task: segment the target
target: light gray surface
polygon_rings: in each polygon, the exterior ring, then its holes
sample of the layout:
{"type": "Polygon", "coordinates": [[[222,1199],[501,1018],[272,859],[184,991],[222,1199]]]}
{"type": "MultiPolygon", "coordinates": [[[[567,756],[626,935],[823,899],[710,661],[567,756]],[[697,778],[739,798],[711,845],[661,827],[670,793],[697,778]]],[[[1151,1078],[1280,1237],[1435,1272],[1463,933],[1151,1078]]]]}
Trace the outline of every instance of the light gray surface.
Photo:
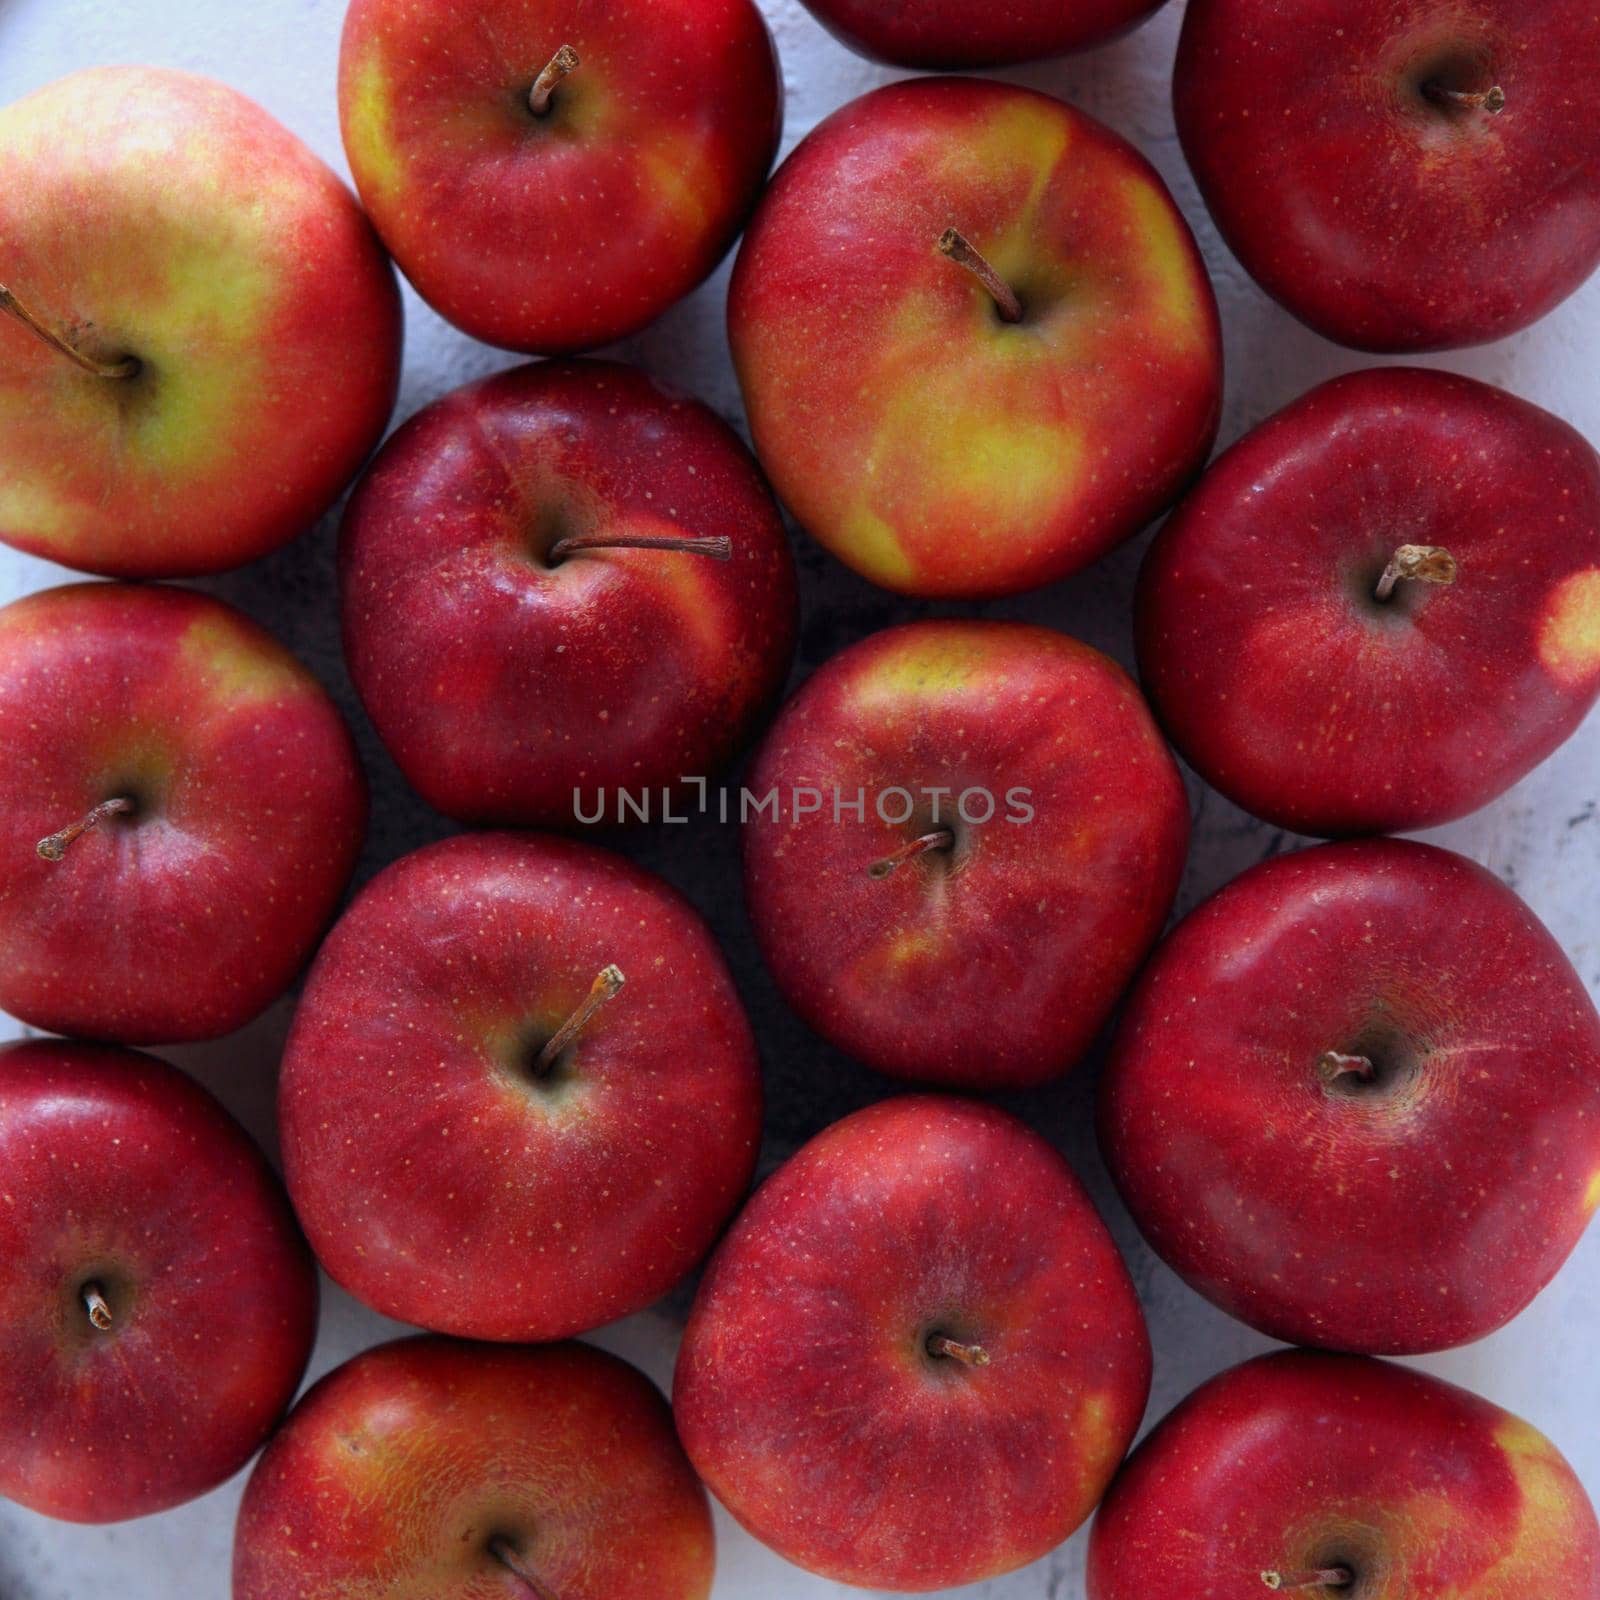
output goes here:
{"type": "MultiPolygon", "coordinates": [[[[136,60],[209,72],[252,94],[342,170],[333,80],[343,0],[0,0],[0,103],[80,66],[136,60]]],[[[1189,183],[1173,133],[1166,86],[1181,8],[1175,3],[1133,37],[1075,60],[1001,75],[1064,95],[1135,140],[1163,172],[1199,234],[1221,298],[1229,361],[1224,443],[1320,379],[1366,364],[1307,332],[1265,300],[1218,242],[1189,183]]],[[[128,1600],[223,1600],[240,1479],[164,1517],[103,1529],[69,1529],[0,1502],[0,1600],[78,1600],[94,1592],[128,1600]]],[[[626,849],[679,884],[716,923],[762,1039],[771,1105],[763,1172],[830,1120],[889,1091],[887,1085],[813,1040],[782,1006],[756,960],[738,902],[732,833],[711,821],[637,838],[626,849]]],[[[1600,992],[1595,886],[1600,885],[1600,716],[1552,760],[1479,816],[1429,835],[1482,861],[1519,888],[1600,992]]],[[[1507,1330],[1471,1348],[1419,1363],[1517,1410],[1556,1438],[1593,1492],[1600,1490],[1600,1366],[1593,1353],[1600,1308],[1600,1235],[1594,1229],[1553,1286],[1507,1330]]],[[[207,586],[277,630],[329,682],[356,726],[374,783],[375,815],[361,875],[449,830],[409,795],[358,712],[338,655],[332,576],[331,518],[286,551],[207,586]]],[[[1059,1144],[1089,1184],[1128,1256],[1151,1322],[1157,1361],[1151,1421],[1205,1377],[1267,1344],[1198,1299],[1148,1254],[1112,1194],[1094,1149],[1089,1120],[1096,1059],[1059,1087],[1009,1101],[1059,1144]]],[[[872,628],[932,610],[1024,617],[1065,628],[1129,663],[1128,603],[1142,539],[1078,578],[1018,601],[972,608],[924,608],[879,594],[800,540],[805,616],[798,676],[872,628]]],[[[1600,281],[1528,333],[1485,349],[1431,362],[1502,384],[1555,410],[1600,439],[1600,281]]],[[[837,47],[793,0],[762,0],[783,55],[789,112],[785,149],[832,108],[892,76],[837,47]]],[[[739,406],[721,324],[726,269],[645,335],[616,351],[696,390],[735,421],[739,406]]],[[[290,1008],[285,1001],[255,1026],[219,1044],[169,1053],[210,1085],[270,1147],[274,1071],[290,1008]]],[[[1190,778],[1198,826],[1179,908],[1183,911],[1251,863],[1297,842],[1250,820],[1190,778]]],[[[445,326],[407,293],[408,344],[399,418],[466,379],[511,362],[445,326]]],[[[756,1545],[719,1513],[718,1600],[785,1600],[849,1593],[800,1573],[756,1545]]],[[[594,1337],[668,1383],[686,1293],[594,1337]]],[[[1032,1569],[964,1592],[988,1600],[1071,1600],[1082,1593],[1083,1534],[1032,1569]]],[[[328,1291],[312,1377],[395,1330],[335,1290],[328,1291]]],[[[0,601],[62,580],[59,568],[0,552],[0,601]]]]}

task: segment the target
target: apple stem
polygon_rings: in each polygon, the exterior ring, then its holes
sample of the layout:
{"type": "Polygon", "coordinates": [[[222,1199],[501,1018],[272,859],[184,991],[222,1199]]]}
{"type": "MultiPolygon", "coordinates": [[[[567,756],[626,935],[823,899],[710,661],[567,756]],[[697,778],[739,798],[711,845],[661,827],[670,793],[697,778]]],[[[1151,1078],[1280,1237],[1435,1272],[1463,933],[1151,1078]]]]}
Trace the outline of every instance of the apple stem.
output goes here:
{"type": "Polygon", "coordinates": [[[533,1073],[537,1078],[547,1074],[560,1055],[582,1031],[597,1011],[621,989],[625,981],[623,972],[616,965],[608,965],[595,978],[587,995],[567,1020],[541,1049],[533,1064],[533,1073]]]}
{"type": "Polygon", "coordinates": [[[1464,91],[1435,82],[1429,82],[1423,86],[1423,94],[1436,105],[1467,110],[1480,109],[1492,115],[1498,114],[1506,105],[1506,97],[1502,86],[1496,85],[1482,91],[1464,91]]]}
{"type": "Polygon", "coordinates": [[[551,548],[548,558],[552,564],[580,551],[612,549],[637,549],[697,554],[721,561],[729,561],[732,556],[732,540],[725,536],[697,538],[595,534],[564,538],[551,548]]]}
{"type": "Polygon", "coordinates": [[[1015,324],[1023,318],[1023,308],[1016,294],[982,254],[955,227],[946,229],[937,242],[937,248],[954,262],[971,272],[993,297],[1002,321],[1015,324]]]}
{"type": "Polygon", "coordinates": [[[534,82],[529,97],[529,107],[534,116],[542,118],[547,115],[550,109],[554,92],[563,79],[580,65],[580,57],[570,45],[562,44],[534,82]]]}
{"type": "Polygon", "coordinates": [[[1262,1583],[1268,1588],[1274,1590],[1294,1590],[1318,1587],[1339,1588],[1348,1587],[1353,1580],[1353,1573],[1346,1567],[1331,1567],[1322,1569],[1286,1573],[1275,1570],[1265,1570],[1260,1575],[1262,1583]]]}
{"type": "Polygon", "coordinates": [[[134,803],[126,797],[113,797],[95,806],[81,818],[66,828],[39,841],[36,846],[37,854],[44,859],[52,862],[61,860],[70,846],[82,835],[98,827],[101,822],[113,815],[130,812],[134,803]]]}
{"type": "Polygon", "coordinates": [[[113,1324],[113,1317],[99,1284],[91,1282],[82,1289],[82,1298],[88,1313],[89,1319],[95,1328],[102,1331],[109,1331],[113,1324]]]}
{"type": "Polygon", "coordinates": [[[520,1557],[507,1540],[496,1536],[490,1540],[487,1548],[490,1555],[516,1577],[536,1600],[554,1600],[554,1596],[533,1574],[522,1562],[520,1557]]]}
{"type": "Polygon", "coordinates": [[[873,863],[868,869],[869,876],[875,879],[882,879],[888,876],[900,866],[930,850],[953,848],[954,836],[949,828],[940,828],[916,838],[885,857],[873,863]]]}
{"type": "Polygon", "coordinates": [[[1365,1056],[1349,1054],[1336,1051],[1328,1051],[1319,1060],[1319,1069],[1324,1078],[1330,1082],[1344,1075],[1353,1075],[1366,1083],[1375,1077],[1375,1067],[1371,1060],[1365,1056]]]}
{"type": "Polygon", "coordinates": [[[1404,579],[1435,585],[1449,585],[1455,581],[1458,571],[1457,562],[1448,550],[1438,546],[1403,544],[1396,549],[1379,580],[1373,597],[1381,603],[1389,600],[1398,582],[1404,579]]]}
{"type": "Polygon", "coordinates": [[[10,315],[51,348],[71,360],[86,372],[105,379],[131,378],[139,369],[140,363],[133,356],[114,362],[102,362],[86,354],[66,339],[48,328],[25,307],[8,288],[0,284],[0,311],[10,315]]]}
{"type": "Polygon", "coordinates": [[[954,1359],[969,1367],[988,1366],[990,1358],[986,1350],[979,1345],[955,1341],[943,1335],[936,1334],[929,1337],[925,1344],[929,1355],[937,1358],[944,1357],[954,1359]]]}

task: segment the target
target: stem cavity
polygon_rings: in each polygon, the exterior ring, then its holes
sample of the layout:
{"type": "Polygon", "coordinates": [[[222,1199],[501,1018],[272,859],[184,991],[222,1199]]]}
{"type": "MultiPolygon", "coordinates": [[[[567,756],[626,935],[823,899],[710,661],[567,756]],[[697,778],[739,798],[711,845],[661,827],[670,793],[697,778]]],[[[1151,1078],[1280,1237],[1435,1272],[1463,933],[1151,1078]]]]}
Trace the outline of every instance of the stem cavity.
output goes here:
{"type": "Polygon", "coordinates": [[[625,981],[623,972],[616,965],[608,965],[597,976],[584,1000],[543,1047],[535,1059],[532,1070],[535,1077],[543,1077],[549,1072],[560,1055],[579,1035],[596,1013],[621,990],[625,981]]]}
{"type": "Polygon", "coordinates": [[[529,97],[529,108],[534,116],[542,118],[549,113],[554,92],[563,79],[580,65],[580,57],[570,45],[563,44],[543,69],[533,84],[529,97]]]}
{"type": "Polygon", "coordinates": [[[1374,592],[1374,599],[1381,603],[1389,600],[1398,582],[1408,580],[1441,586],[1453,584],[1458,574],[1458,563],[1447,549],[1436,546],[1404,544],[1396,549],[1379,580],[1374,592]]]}
{"type": "Polygon", "coordinates": [[[497,1536],[490,1539],[487,1548],[488,1554],[522,1583],[532,1600],[555,1600],[554,1596],[535,1576],[523,1561],[520,1555],[507,1539],[497,1536]]]}
{"type": "Polygon", "coordinates": [[[1354,1576],[1350,1569],[1345,1567],[1331,1567],[1322,1569],[1293,1572],[1281,1572],[1277,1570],[1265,1570],[1260,1575],[1262,1583],[1269,1589],[1276,1591],[1316,1588],[1347,1588],[1353,1581],[1354,1576]]]}
{"type": "Polygon", "coordinates": [[[102,802],[68,827],[39,841],[36,846],[37,854],[43,859],[54,862],[61,860],[70,846],[82,835],[96,828],[109,816],[131,812],[134,808],[132,800],[125,797],[114,797],[102,802]]]}
{"type": "Polygon", "coordinates": [[[91,1323],[99,1331],[109,1331],[113,1325],[112,1313],[104,1297],[101,1286],[95,1281],[84,1286],[81,1296],[91,1323]]]}
{"type": "Polygon", "coordinates": [[[887,877],[905,863],[931,850],[948,850],[954,847],[954,834],[949,828],[940,828],[923,835],[875,862],[868,869],[868,875],[877,881],[887,877]]]}
{"type": "Polygon", "coordinates": [[[600,534],[565,537],[552,547],[547,558],[550,564],[556,564],[570,555],[589,550],[636,549],[697,554],[721,561],[730,561],[733,552],[732,539],[726,536],[706,537],[664,537],[600,534]]]}
{"type": "Polygon", "coordinates": [[[115,362],[102,362],[86,354],[67,339],[49,328],[24,306],[8,288],[0,284],[0,312],[12,317],[52,349],[69,359],[87,373],[105,379],[119,379],[131,377],[138,372],[141,363],[131,356],[115,362]]]}
{"type": "Polygon", "coordinates": [[[1014,324],[1022,320],[1023,308],[1016,294],[987,260],[956,228],[950,227],[936,241],[939,251],[970,272],[981,283],[994,299],[998,313],[1003,321],[1014,324]]]}
{"type": "Polygon", "coordinates": [[[1463,111],[1480,110],[1494,116],[1502,111],[1507,101],[1502,86],[1496,85],[1482,91],[1466,91],[1453,88],[1434,81],[1423,84],[1422,93],[1432,103],[1443,108],[1463,111]]]}
{"type": "Polygon", "coordinates": [[[930,1335],[926,1342],[927,1353],[932,1357],[953,1359],[969,1367],[980,1367],[989,1365],[990,1358],[986,1350],[980,1345],[959,1342],[940,1334],[930,1335]]]}

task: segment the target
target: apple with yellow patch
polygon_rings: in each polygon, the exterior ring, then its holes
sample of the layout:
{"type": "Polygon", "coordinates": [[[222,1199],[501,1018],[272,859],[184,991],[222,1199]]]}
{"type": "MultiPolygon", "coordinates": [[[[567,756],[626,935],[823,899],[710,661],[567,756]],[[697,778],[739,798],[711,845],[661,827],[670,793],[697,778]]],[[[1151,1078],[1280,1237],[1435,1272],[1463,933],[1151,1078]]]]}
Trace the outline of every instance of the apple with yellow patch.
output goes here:
{"type": "Polygon", "coordinates": [[[1222,356],[1215,298],[1192,236],[1158,175],[1130,145],[1091,118],[1046,95],[996,82],[951,78],[891,84],[844,107],[811,132],[781,168],[752,220],[737,262],[728,304],[732,350],[759,455],[781,497],[808,531],[857,572],[886,588],[921,596],[986,597],[1032,589],[1086,566],[1164,509],[1206,459],[1218,422],[1222,356]]]}

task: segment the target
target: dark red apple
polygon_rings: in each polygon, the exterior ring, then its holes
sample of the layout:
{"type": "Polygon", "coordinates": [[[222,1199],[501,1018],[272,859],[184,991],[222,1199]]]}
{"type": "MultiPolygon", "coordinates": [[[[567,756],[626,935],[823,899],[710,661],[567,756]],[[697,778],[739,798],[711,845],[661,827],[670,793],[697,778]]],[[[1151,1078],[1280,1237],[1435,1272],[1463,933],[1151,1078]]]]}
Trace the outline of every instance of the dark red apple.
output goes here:
{"type": "Polygon", "coordinates": [[[384,1314],[440,1331],[501,1340],[554,1340],[642,1309],[672,1288],[705,1254],[749,1184],[761,1135],[761,1090],[754,1040],[720,952],[704,923],[670,886],[613,854],[560,838],[493,833],[461,836],[412,853],[377,876],[335,927],[314,964],[286,1049],[280,1086],[280,1122],[289,1192],[319,1258],[341,1285],[384,1314]]]}
{"type": "Polygon", "coordinates": [[[465,386],[418,414],[389,442],[358,490],[346,516],[341,554],[344,637],[352,675],[379,733],[412,783],[433,806],[464,821],[571,826],[577,818],[623,821],[622,790],[657,816],[664,791],[717,774],[741,747],[784,682],[797,623],[795,576],[786,534],[758,469],[732,431],[703,405],[619,364],[540,363],[465,386]]]}
{"type": "Polygon", "coordinates": [[[1141,675],[1167,733],[1201,775],[1241,806],[1286,829],[1327,835],[1408,830],[1436,825],[1481,807],[1530,770],[1574,731],[1600,692],[1600,457],[1570,426],[1527,402],[1467,378],[1423,369],[1387,368],[1356,373],[1320,386],[1248,434],[1211,468],[1152,545],[1140,581],[1137,623],[1141,675]]]}
{"type": "Polygon", "coordinates": [[[1318,332],[1343,344],[1375,351],[1421,351],[1470,345],[1507,336],[1547,313],[1585,280],[1600,260],[1600,123],[1584,87],[1600,79],[1600,37],[1590,0],[1475,0],[1469,5],[1420,0],[1309,0],[1287,7],[1270,0],[1192,0],[1186,11],[1173,84],[1177,127],[1189,164],[1223,237],[1260,286],[1318,332]]]}
{"type": "Polygon", "coordinates": [[[781,126],[781,86],[771,37],[752,0],[475,0],[466,16],[457,0],[352,0],[345,22],[339,69],[339,104],[345,147],[362,200],[407,277],[440,314],[480,340],[531,353],[558,353],[596,346],[637,331],[697,285],[722,258],[747,216],[776,152],[781,126]]]}
{"type": "Polygon", "coordinates": [[[842,652],[815,674],[774,723],[745,783],[753,798],[744,836],[750,917],[763,954],[788,1001],[817,1031],[870,1066],[897,1077],[982,1089],[1038,1084],[1067,1070],[1085,1050],[1166,920],[1183,866],[1190,818],[1178,770],[1133,682],[1100,652],[1051,630],[1021,623],[953,620],[914,623],[880,632],[842,652]]]}
{"type": "Polygon", "coordinates": [[[1087,1600],[1150,1600],[1151,1596],[1202,1595],[1209,1600],[1259,1600],[1286,1590],[1316,1600],[1590,1600],[1600,1589],[1600,1527],[1582,1485],[1554,1445],[1534,1427],[1474,1394],[1421,1372],[1365,1358],[1294,1351],[1259,1358],[1217,1376],[1177,1407],[1142,1444],[1112,1486],[1092,1528],[1087,1567],[1087,1600]]]}
{"type": "Polygon", "coordinates": [[[89,583],[32,594],[0,613],[0,1007],[39,1029],[141,1044],[215,1037],[240,1027],[289,987],[326,925],[353,869],[366,821],[366,788],[349,732],[325,690],[281,644],[238,612],[214,599],[174,588],[89,583]]]}
{"type": "Polygon", "coordinates": [[[1002,1111],[963,1100],[908,1095],[853,1114],[812,1140],[761,1187],[713,1258],[689,1319],[673,1385],[675,1417],[689,1457],[714,1493],[753,1535],[799,1565],[836,1581],[897,1590],[937,1590],[998,1575],[1038,1558],[1064,1540],[1092,1510],[1135,1434],[1149,1392],[1150,1348],[1138,1300],[1112,1239],[1068,1166],[1048,1144],[1002,1111]]]}
{"type": "Polygon", "coordinates": [[[674,1435],[668,1408],[650,1382],[623,1361],[579,1344],[520,1350],[417,1337],[369,1349],[323,1379],[307,1394],[261,1458],[241,1505],[234,1550],[232,1600],[400,1600],[611,1600],[648,1595],[653,1600],[708,1600],[715,1543],[707,1502],[674,1435]]]}
{"type": "Polygon", "coordinates": [[[149,1057],[107,1046],[40,1040],[0,1050],[0,1494],[48,1515],[80,1522],[108,1522],[164,1510],[215,1487],[245,1463],[283,1415],[306,1365],[316,1323],[317,1278],[278,1181],[243,1130],[208,1094],[179,1071],[149,1057]]]}
{"type": "Polygon", "coordinates": [[[1100,1142],[1121,1193],[1153,1248],[1202,1295],[1275,1339],[1360,1352],[1400,1354],[1442,1349],[1485,1336],[1521,1311],[1566,1260],[1600,1201],[1600,1017],[1573,967],[1526,906],[1491,874],[1456,854],[1408,841],[1370,840],[1318,847],[1255,867],[1194,911],[1156,951],[1124,1013],[1103,1085],[1100,1142]]]}

